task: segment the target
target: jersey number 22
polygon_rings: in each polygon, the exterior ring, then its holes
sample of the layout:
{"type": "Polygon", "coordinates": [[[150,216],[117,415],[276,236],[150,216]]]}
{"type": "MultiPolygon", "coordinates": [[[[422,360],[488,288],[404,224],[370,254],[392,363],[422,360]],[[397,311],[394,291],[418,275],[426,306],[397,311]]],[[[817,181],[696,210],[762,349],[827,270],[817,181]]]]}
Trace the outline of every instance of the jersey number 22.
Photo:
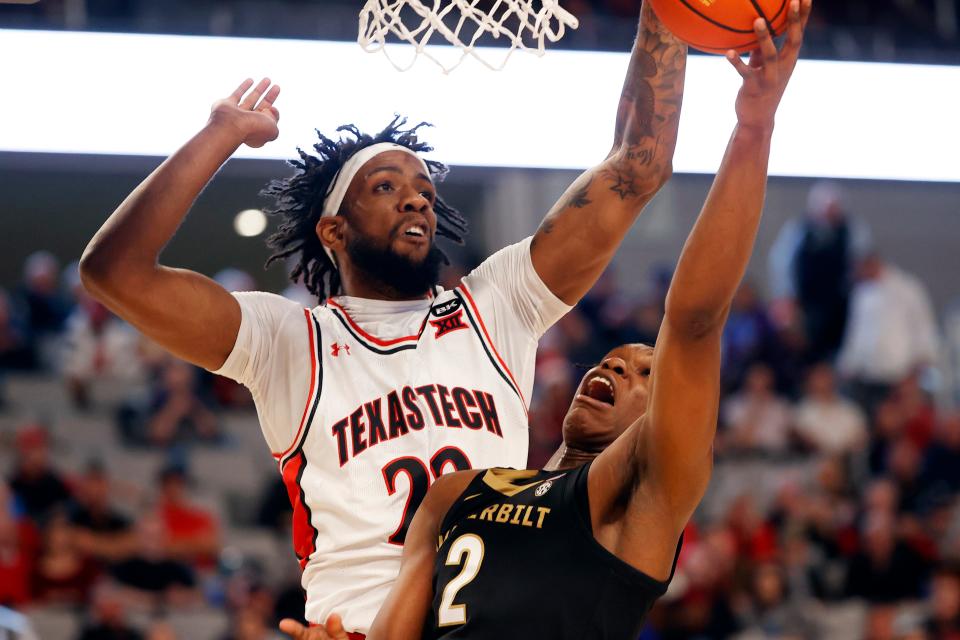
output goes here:
{"type": "Polygon", "coordinates": [[[382,471],[389,496],[395,495],[397,488],[397,479],[401,473],[407,474],[410,490],[401,521],[397,529],[387,540],[392,544],[403,545],[407,531],[415,513],[425,497],[432,479],[436,480],[442,475],[446,466],[450,465],[454,471],[462,471],[472,469],[471,464],[465,453],[456,447],[446,447],[436,452],[429,462],[429,466],[417,457],[402,457],[394,460],[383,467],[382,471]]]}

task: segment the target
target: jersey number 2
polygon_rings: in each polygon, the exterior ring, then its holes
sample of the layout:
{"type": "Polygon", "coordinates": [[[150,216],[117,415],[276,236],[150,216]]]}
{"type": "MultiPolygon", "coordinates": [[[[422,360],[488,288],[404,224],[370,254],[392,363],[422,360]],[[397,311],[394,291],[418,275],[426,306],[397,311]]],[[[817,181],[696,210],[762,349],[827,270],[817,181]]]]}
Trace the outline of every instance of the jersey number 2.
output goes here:
{"type": "Polygon", "coordinates": [[[463,564],[460,573],[448,583],[444,590],[438,610],[438,626],[442,627],[465,624],[467,619],[466,604],[455,605],[454,601],[460,590],[472,581],[477,576],[484,557],[484,545],[482,539],[474,534],[464,534],[455,540],[450,546],[445,563],[448,567],[463,564]]]}
{"type": "Polygon", "coordinates": [[[425,497],[432,479],[439,479],[447,465],[452,466],[454,471],[471,470],[471,464],[465,453],[456,447],[447,447],[437,451],[431,459],[428,467],[421,459],[413,457],[402,457],[392,461],[385,466],[382,471],[389,495],[393,495],[398,490],[396,485],[399,474],[404,473],[408,476],[410,489],[401,521],[397,529],[387,540],[392,544],[403,545],[407,531],[415,513],[425,497]]]}

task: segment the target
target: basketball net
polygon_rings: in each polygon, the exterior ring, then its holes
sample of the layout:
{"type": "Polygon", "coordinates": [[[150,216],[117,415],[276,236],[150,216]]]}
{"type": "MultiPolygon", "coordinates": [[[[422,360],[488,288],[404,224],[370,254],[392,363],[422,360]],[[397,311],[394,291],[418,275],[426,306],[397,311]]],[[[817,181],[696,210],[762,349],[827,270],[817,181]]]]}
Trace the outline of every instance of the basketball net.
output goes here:
{"type": "Polygon", "coordinates": [[[558,0],[487,0],[484,4],[493,6],[487,10],[478,7],[482,0],[367,0],[360,14],[358,43],[368,52],[383,51],[392,65],[400,71],[410,70],[419,55],[427,57],[448,73],[457,67],[470,55],[492,70],[503,69],[514,50],[521,49],[542,56],[545,52],[546,41],[555,42],[563,37],[567,28],[576,29],[579,23],[576,17],[559,6],[558,0]],[[446,42],[460,49],[460,53],[447,63],[431,53],[427,46],[435,36],[444,38],[446,42]],[[398,62],[391,56],[387,42],[388,35],[416,46],[408,63],[398,62]],[[510,45],[499,62],[491,61],[491,49],[478,47],[478,42],[485,34],[510,45]]]}

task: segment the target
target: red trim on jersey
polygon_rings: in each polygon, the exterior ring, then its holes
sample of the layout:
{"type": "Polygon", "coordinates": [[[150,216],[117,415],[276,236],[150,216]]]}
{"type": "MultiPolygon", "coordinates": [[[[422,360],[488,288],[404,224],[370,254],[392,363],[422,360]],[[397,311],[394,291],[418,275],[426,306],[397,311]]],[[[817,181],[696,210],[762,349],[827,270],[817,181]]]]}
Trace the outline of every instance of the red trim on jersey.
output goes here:
{"type": "Polygon", "coordinates": [[[302,450],[286,461],[281,470],[282,476],[293,511],[292,523],[293,545],[302,570],[306,567],[310,557],[316,550],[316,538],[318,534],[311,521],[311,513],[307,505],[303,489],[300,482],[306,462],[305,455],[302,450]]]}
{"type": "Polygon", "coordinates": [[[289,454],[294,449],[298,442],[303,431],[308,413],[311,406],[316,388],[317,371],[316,371],[319,359],[312,323],[312,318],[311,313],[308,309],[304,309],[308,332],[310,348],[311,378],[310,389],[300,423],[294,440],[284,452],[271,454],[278,460],[289,454]]]}
{"type": "Polygon", "coordinates": [[[372,335],[367,332],[356,323],[345,309],[331,298],[328,298],[327,304],[335,307],[342,312],[347,321],[355,331],[357,331],[362,337],[379,346],[386,347],[407,341],[418,341],[428,318],[425,317],[418,333],[414,335],[396,338],[389,340],[383,340],[372,335]]]}
{"type": "Polygon", "coordinates": [[[506,372],[513,384],[522,401],[525,413],[527,413],[526,404],[527,404],[522,392],[512,373],[499,353],[487,330],[481,314],[476,304],[465,283],[461,282],[460,287],[466,296],[468,302],[475,313],[481,329],[489,345],[500,364],[506,372]]]}

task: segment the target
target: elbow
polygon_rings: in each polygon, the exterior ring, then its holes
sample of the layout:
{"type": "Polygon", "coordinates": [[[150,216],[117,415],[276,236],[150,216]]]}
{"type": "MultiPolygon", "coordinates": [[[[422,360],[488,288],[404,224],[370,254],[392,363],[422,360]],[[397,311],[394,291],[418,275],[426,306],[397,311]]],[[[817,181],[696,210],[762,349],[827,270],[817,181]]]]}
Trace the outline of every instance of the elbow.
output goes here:
{"type": "Polygon", "coordinates": [[[85,250],[79,262],[79,274],[81,282],[86,291],[95,298],[102,301],[124,286],[123,280],[129,280],[133,270],[122,264],[117,254],[108,247],[99,246],[93,241],[85,250]]]}
{"type": "Polygon", "coordinates": [[[671,178],[673,174],[672,158],[662,156],[656,152],[638,151],[622,145],[611,157],[607,169],[620,181],[629,185],[632,192],[636,195],[650,198],[660,191],[671,178]]]}
{"type": "Polygon", "coordinates": [[[665,312],[664,322],[668,323],[672,332],[681,334],[693,340],[700,340],[721,333],[727,316],[729,307],[718,308],[709,306],[699,307],[686,307],[673,303],[668,299],[665,312]]]}

